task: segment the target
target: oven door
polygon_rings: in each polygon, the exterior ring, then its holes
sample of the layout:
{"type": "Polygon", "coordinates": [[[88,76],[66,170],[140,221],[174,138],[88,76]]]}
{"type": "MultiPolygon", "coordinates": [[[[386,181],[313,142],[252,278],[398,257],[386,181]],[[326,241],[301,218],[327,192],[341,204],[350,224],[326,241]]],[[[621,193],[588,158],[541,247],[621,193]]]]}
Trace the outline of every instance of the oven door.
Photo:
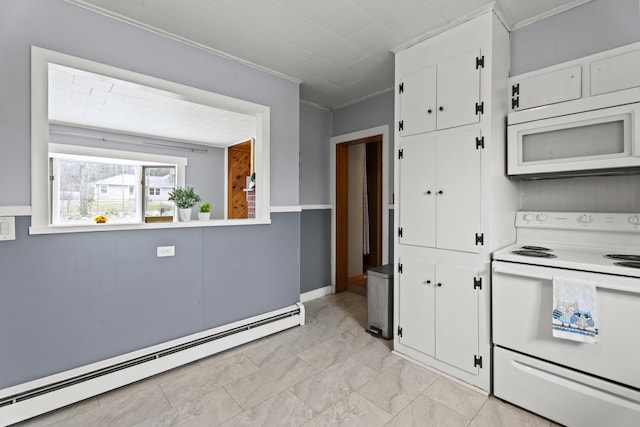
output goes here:
{"type": "Polygon", "coordinates": [[[498,346],[626,385],[640,390],[640,373],[639,365],[640,343],[638,329],[640,314],[640,279],[634,278],[499,261],[494,261],[492,265],[492,307],[493,343],[498,346]],[[552,281],[555,275],[596,281],[599,334],[599,342],[595,344],[578,342],[552,337],[553,288],[552,281]]]}
{"type": "Polygon", "coordinates": [[[507,171],[509,176],[523,178],[551,175],[585,175],[589,171],[623,172],[625,168],[640,168],[640,151],[638,135],[640,104],[626,105],[558,116],[510,125],[507,132],[508,138],[507,171]]]}

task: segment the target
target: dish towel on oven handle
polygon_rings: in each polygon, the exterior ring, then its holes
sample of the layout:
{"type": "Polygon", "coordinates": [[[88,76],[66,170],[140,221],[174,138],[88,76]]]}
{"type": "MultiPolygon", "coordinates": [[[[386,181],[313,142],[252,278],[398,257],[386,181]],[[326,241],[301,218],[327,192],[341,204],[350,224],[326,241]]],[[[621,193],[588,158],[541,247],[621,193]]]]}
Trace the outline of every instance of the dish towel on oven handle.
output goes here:
{"type": "Polygon", "coordinates": [[[599,339],[598,316],[597,308],[596,281],[564,277],[553,276],[553,305],[552,332],[554,337],[588,343],[597,343],[599,339]]]}

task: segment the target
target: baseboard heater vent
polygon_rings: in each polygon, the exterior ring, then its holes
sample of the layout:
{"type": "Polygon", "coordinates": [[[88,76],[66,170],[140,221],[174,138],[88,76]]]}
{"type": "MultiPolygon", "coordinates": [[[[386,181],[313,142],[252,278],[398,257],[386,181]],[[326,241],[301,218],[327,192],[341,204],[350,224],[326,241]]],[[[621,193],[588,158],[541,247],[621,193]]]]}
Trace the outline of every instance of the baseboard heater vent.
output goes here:
{"type": "Polygon", "coordinates": [[[21,421],[111,390],[240,345],[298,325],[304,325],[304,305],[299,304],[192,335],[134,352],[19,385],[0,391],[0,422],[10,424],[21,421]]]}

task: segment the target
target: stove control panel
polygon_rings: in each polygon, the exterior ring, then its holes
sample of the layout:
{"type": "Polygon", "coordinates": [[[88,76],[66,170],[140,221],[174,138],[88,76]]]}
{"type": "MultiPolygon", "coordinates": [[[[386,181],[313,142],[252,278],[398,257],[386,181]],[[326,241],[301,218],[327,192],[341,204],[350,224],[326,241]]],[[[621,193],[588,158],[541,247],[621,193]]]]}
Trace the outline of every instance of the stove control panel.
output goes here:
{"type": "Polygon", "coordinates": [[[541,212],[521,211],[516,214],[516,227],[533,228],[545,228],[575,230],[585,229],[596,231],[640,232],[640,213],[599,213],[577,212],[541,212]]]}

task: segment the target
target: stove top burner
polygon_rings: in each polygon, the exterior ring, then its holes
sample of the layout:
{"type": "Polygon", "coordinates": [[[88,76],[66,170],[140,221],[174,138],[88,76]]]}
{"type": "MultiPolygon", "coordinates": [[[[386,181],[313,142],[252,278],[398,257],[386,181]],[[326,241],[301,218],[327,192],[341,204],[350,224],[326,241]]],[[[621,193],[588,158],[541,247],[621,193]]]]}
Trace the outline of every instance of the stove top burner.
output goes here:
{"type": "Polygon", "coordinates": [[[611,259],[626,261],[640,262],[640,255],[622,254],[608,254],[604,257],[611,259]]]}
{"type": "Polygon", "coordinates": [[[552,249],[544,247],[538,246],[524,245],[526,246],[521,246],[521,249],[527,250],[538,251],[552,251],[552,249]]]}
{"type": "Polygon", "coordinates": [[[614,265],[626,267],[635,268],[639,268],[640,270],[640,261],[623,261],[619,262],[615,262],[614,265]]]}
{"type": "Polygon", "coordinates": [[[540,250],[532,250],[528,249],[530,250],[515,250],[511,252],[513,254],[532,257],[543,258],[556,258],[556,255],[540,250]]]}

